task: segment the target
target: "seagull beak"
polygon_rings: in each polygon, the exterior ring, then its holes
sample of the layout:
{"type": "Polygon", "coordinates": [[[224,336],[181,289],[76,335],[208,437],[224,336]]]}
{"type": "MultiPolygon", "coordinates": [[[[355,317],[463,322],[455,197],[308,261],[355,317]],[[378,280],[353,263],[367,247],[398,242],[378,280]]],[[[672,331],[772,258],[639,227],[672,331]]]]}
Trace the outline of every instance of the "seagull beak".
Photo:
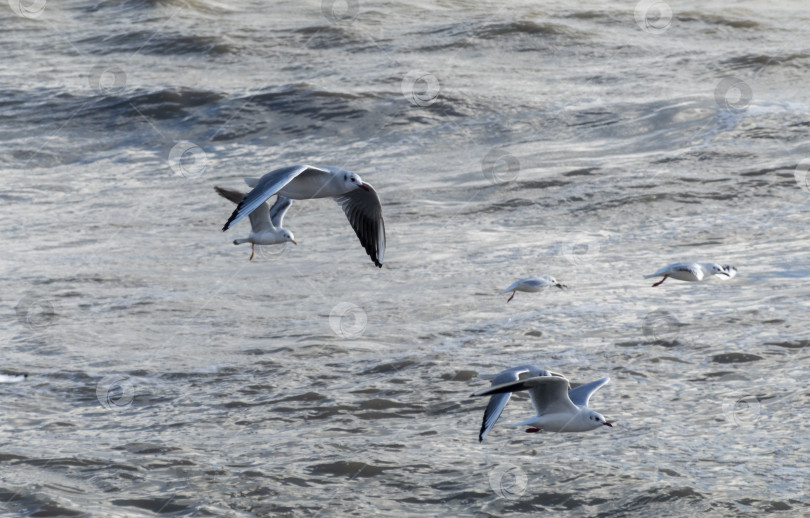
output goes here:
{"type": "Polygon", "coordinates": [[[557,287],[561,289],[563,289],[567,288],[567,286],[563,284],[559,283],[557,283],[556,286],[557,287]]]}
{"type": "Polygon", "coordinates": [[[721,272],[718,274],[726,275],[724,276],[731,277],[729,276],[731,275],[726,272],[721,272]]]}
{"type": "Polygon", "coordinates": [[[297,242],[293,239],[289,240],[294,244],[297,245],[297,242]]]}
{"type": "Polygon", "coordinates": [[[362,183],[358,184],[358,187],[366,191],[368,191],[370,190],[368,186],[362,183]]]}
{"type": "Polygon", "coordinates": [[[606,421],[602,424],[609,427],[612,427],[612,424],[609,422],[606,421]]]}

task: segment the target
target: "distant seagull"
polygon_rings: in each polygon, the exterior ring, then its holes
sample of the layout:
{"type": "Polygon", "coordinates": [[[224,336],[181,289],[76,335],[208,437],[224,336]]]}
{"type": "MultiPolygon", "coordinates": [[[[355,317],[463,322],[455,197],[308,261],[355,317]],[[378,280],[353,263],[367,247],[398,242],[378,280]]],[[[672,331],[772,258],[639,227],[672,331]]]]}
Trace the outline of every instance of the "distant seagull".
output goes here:
{"type": "Polygon", "coordinates": [[[566,287],[566,286],[558,282],[552,277],[548,275],[544,275],[539,277],[531,277],[518,280],[500,293],[503,294],[511,291],[512,294],[507,301],[507,303],[513,299],[517,291],[528,292],[537,292],[546,287],[555,286],[561,289],[566,287]]]}
{"type": "MultiPolygon", "coordinates": [[[[288,198],[278,196],[276,203],[270,209],[265,201],[259,205],[259,209],[250,213],[251,233],[245,238],[236,239],[232,242],[236,245],[244,243],[251,243],[251,255],[249,260],[253,259],[255,251],[255,245],[265,245],[282,244],[286,242],[297,244],[291,231],[282,228],[284,216],[293,202],[288,198]]],[[[218,194],[238,205],[244,197],[244,193],[215,186],[214,188],[218,194]]]]}
{"type": "Polygon", "coordinates": [[[525,431],[533,434],[540,431],[559,432],[584,432],[604,426],[613,427],[603,416],[587,407],[591,394],[610,381],[608,377],[570,389],[569,381],[563,376],[534,366],[526,365],[501,371],[492,379],[490,388],[479,390],[470,397],[492,396],[486,408],[479,436],[480,443],[497,421],[510,398],[512,392],[528,390],[537,415],[512,426],[533,426],[525,431]]]}
{"type": "Polygon", "coordinates": [[[23,381],[28,378],[28,374],[12,375],[0,374],[0,383],[14,383],[23,381]]]}
{"type": "Polygon", "coordinates": [[[721,279],[729,279],[733,277],[737,274],[737,268],[728,265],[722,266],[716,263],[681,262],[672,264],[660,269],[656,272],[652,274],[643,276],[644,278],[663,277],[660,281],[653,284],[653,287],[660,285],[668,278],[692,282],[699,282],[710,278],[717,277],[721,279]]]}
{"type": "Polygon", "coordinates": [[[315,167],[307,165],[294,165],[272,171],[259,178],[245,178],[245,182],[253,189],[240,202],[222,229],[226,231],[234,224],[260,207],[268,198],[277,193],[281,196],[296,200],[331,197],[341,206],[362,245],[376,266],[381,268],[383,263],[386,239],[380,199],[373,187],[361,181],[360,177],[353,173],[334,166],[315,167]]]}

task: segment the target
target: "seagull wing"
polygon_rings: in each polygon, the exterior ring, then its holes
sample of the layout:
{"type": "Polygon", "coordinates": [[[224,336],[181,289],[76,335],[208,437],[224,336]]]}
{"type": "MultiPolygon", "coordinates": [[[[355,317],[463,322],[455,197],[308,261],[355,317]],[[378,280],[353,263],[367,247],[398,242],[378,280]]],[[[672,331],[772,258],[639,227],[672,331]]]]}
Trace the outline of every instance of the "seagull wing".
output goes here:
{"type": "Polygon", "coordinates": [[[609,382],[610,378],[606,377],[599,380],[584,384],[577,387],[573,388],[568,391],[568,396],[576,407],[587,407],[590,398],[594,392],[609,382]]]}
{"type": "Polygon", "coordinates": [[[330,172],[306,165],[296,165],[282,168],[269,172],[255,182],[255,187],[244,197],[223,227],[223,231],[227,230],[234,224],[257,209],[264,202],[296,177],[306,171],[318,172],[322,173],[331,174],[330,172]]]}
{"type": "Polygon", "coordinates": [[[538,415],[562,412],[576,412],[577,408],[568,397],[569,382],[566,378],[558,376],[540,376],[509,382],[476,392],[473,396],[481,396],[508,393],[519,391],[529,391],[533,404],[538,415]]]}
{"type": "MultiPolygon", "coordinates": [[[[259,205],[259,209],[254,211],[249,214],[252,232],[258,232],[264,230],[273,229],[273,225],[270,218],[268,206],[266,201],[259,205]]],[[[238,204],[244,199],[245,195],[238,191],[223,188],[215,186],[215,190],[221,196],[237,204],[238,204]]]]}
{"type": "Polygon", "coordinates": [[[370,184],[363,183],[368,190],[360,188],[355,189],[334,198],[343,210],[362,245],[376,266],[381,268],[383,263],[386,241],[385,230],[380,198],[370,184]]]}
{"type": "MultiPolygon", "coordinates": [[[[485,411],[479,435],[479,442],[483,441],[484,438],[494,426],[502,413],[511,396],[511,392],[496,394],[491,397],[485,411]]],[[[519,379],[539,375],[545,371],[532,366],[521,366],[504,371],[496,375],[491,382],[491,387],[502,385],[506,383],[518,381],[519,379]]],[[[471,396],[478,396],[478,391],[471,396]]]]}
{"type": "Polygon", "coordinates": [[[277,228],[282,228],[283,223],[283,219],[287,211],[290,207],[292,203],[291,199],[279,195],[276,202],[269,210],[269,215],[272,225],[277,228]]]}

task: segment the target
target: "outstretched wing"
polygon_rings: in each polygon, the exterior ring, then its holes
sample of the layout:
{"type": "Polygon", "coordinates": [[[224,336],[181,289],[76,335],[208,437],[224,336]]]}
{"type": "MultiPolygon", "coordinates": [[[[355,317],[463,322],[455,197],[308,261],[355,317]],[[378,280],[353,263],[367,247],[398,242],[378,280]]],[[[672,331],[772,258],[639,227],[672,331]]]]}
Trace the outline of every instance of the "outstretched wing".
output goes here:
{"type": "Polygon", "coordinates": [[[291,199],[279,195],[276,202],[269,210],[269,215],[272,225],[277,228],[282,228],[283,223],[283,219],[287,211],[290,207],[292,203],[291,199]]]}
{"type": "MultiPolygon", "coordinates": [[[[491,397],[485,411],[479,435],[479,442],[483,441],[484,438],[494,426],[502,413],[511,396],[511,392],[504,392],[506,393],[496,394],[491,397]]],[[[532,376],[545,375],[549,375],[548,371],[527,365],[506,370],[499,373],[492,379],[490,388],[532,376]]],[[[480,395],[478,391],[471,396],[480,395]]]]}
{"type": "Polygon", "coordinates": [[[306,165],[296,165],[278,169],[270,172],[261,177],[256,183],[254,188],[243,198],[226,223],[223,227],[223,231],[227,230],[234,224],[255,210],[268,199],[293,179],[308,169],[320,171],[322,170],[306,165]]]}
{"type": "Polygon", "coordinates": [[[571,401],[578,407],[587,407],[590,398],[592,394],[604,385],[608,383],[610,379],[608,376],[599,380],[584,384],[569,390],[568,395],[571,401]]]}
{"type": "MultiPolygon", "coordinates": [[[[251,212],[249,216],[252,231],[257,232],[273,228],[270,217],[267,203],[263,202],[258,210],[251,212]]],[[[227,189],[216,186],[214,188],[219,195],[237,204],[241,202],[245,195],[238,191],[227,189]]]]}
{"type": "Polygon", "coordinates": [[[538,415],[553,413],[563,413],[577,410],[568,396],[569,383],[566,378],[557,376],[541,376],[524,379],[495,386],[475,393],[476,396],[490,395],[508,393],[519,391],[529,391],[533,404],[538,415]]]}
{"type": "Polygon", "coordinates": [[[385,230],[380,199],[376,192],[370,184],[364,183],[367,190],[361,188],[355,189],[334,198],[343,210],[362,245],[376,266],[381,268],[383,263],[386,241],[385,230]]]}

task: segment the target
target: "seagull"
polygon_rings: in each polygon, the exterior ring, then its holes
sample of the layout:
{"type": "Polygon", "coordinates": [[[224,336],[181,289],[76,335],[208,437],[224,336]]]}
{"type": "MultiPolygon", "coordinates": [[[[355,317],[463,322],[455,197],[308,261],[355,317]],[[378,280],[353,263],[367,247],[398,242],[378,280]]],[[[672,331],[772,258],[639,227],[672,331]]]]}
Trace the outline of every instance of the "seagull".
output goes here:
{"type": "MultiPolygon", "coordinates": [[[[247,242],[251,243],[251,255],[249,260],[253,260],[256,244],[263,245],[283,244],[288,241],[297,244],[292,233],[282,227],[284,216],[292,203],[290,199],[279,195],[275,204],[270,209],[265,201],[261,204],[258,209],[250,214],[251,232],[246,238],[234,239],[233,244],[238,245],[247,242]]],[[[218,194],[238,205],[244,198],[244,193],[215,186],[214,188],[218,194]]]]}
{"type": "Polygon", "coordinates": [[[734,266],[726,265],[722,266],[716,263],[681,262],[672,264],[662,268],[652,274],[643,276],[644,278],[663,277],[660,281],[656,282],[651,286],[655,287],[661,284],[669,277],[675,279],[684,281],[697,282],[715,277],[722,279],[729,279],[733,277],[737,274],[737,270],[734,266]]]}
{"type": "Polygon", "coordinates": [[[609,382],[609,377],[571,388],[568,380],[562,375],[529,365],[503,370],[492,379],[490,388],[479,390],[470,397],[492,396],[486,408],[479,436],[480,443],[497,421],[510,398],[512,392],[528,390],[537,415],[513,426],[533,426],[525,431],[529,433],[536,433],[542,430],[553,432],[584,432],[604,426],[613,427],[603,416],[587,407],[591,395],[602,386],[609,382]]]}
{"type": "Polygon", "coordinates": [[[245,182],[253,188],[240,202],[221,230],[227,231],[231,226],[256,210],[270,197],[275,194],[296,200],[331,197],[341,206],[362,245],[376,266],[381,268],[383,263],[386,238],[380,198],[372,186],[364,182],[355,174],[334,166],[315,167],[308,165],[295,165],[274,170],[259,178],[244,178],[245,182]]]}
{"type": "Polygon", "coordinates": [[[14,383],[23,381],[28,378],[28,374],[13,375],[0,374],[0,383],[14,383]]]}
{"type": "Polygon", "coordinates": [[[513,299],[517,291],[530,292],[537,292],[546,287],[555,286],[561,289],[566,288],[566,286],[558,282],[552,277],[548,275],[544,275],[540,277],[530,277],[518,280],[504,290],[499,293],[503,294],[512,291],[512,294],[507,301],[507,303],[513,299]]]}

